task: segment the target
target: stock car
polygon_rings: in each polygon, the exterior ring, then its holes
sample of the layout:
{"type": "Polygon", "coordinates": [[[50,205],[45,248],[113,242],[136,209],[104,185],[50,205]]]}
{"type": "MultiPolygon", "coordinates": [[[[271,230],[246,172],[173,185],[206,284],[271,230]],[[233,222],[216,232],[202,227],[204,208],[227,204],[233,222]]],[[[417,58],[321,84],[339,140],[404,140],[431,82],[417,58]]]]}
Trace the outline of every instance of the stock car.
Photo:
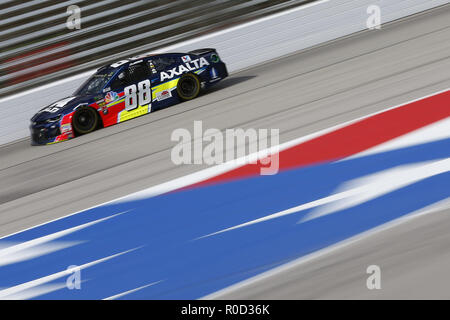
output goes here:
{"type": "Polygon", "coordinates": [[[31,118],[31,145],[38,145],[52,144],[70,139],[93,131],[100,128],[110,126],[178,103],[196,98],[202,90],[218,82],[228,76],[227,68],[215,49],[206,48],[183,53],[145,54],[126,59],[100,68],[71,96],[56,102],[42,109],[31,118]]]}

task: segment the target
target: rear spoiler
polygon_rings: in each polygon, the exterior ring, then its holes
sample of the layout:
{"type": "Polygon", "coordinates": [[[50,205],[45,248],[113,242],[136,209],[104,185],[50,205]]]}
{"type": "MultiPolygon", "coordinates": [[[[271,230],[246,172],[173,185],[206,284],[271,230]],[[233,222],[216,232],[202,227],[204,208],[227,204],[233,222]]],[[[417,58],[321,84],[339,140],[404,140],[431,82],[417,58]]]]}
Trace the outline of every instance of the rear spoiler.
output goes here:
{"type": "Polygon", "coordinates": [[[217,53],[215,48],[202,48],[202,49],[198,49],[188,52],[188,54],[197,55],[203,55],[209,53],[217,53]]]}

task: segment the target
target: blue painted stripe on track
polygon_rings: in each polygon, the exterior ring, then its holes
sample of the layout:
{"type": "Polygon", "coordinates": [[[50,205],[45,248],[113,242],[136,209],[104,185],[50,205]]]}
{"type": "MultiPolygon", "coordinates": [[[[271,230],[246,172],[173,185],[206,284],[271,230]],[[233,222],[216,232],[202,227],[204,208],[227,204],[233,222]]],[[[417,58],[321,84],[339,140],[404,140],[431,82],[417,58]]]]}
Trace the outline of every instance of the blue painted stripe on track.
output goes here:
{"type": "MultiPolygon", "coordinates": [[[[82,290],[63,289],[37,297],[45,299],[98,299],[121,293],[157,281],[162,282],[127,295],[123,299],[195,299],[245,279],[373,228],[450,196],[450,176],[449,172],[434,176],[348,209],[299,224],[298,220],[311,210],[307,210],[202,239],[194,239],[211,233],[330,195],[344,182],[401,165],[448,158],[450,149],[450,139],[434,142],[335,163],[327,163],[279,173],[273,176],[263,176],[163,195],[148,199],[98,207],[3,239],[0,243],[26,241],[88,222],[129,210],[130,211],[53,241],[84,241],[83,243],[29,260],[0,267],[0,288],[9,287],[64,270],[70,265],[79,265],[137,247],[141,248],[82,271],[82,290]]],[[[50,283],[63,283],[66,279],[59,279],[50,283]]]]}

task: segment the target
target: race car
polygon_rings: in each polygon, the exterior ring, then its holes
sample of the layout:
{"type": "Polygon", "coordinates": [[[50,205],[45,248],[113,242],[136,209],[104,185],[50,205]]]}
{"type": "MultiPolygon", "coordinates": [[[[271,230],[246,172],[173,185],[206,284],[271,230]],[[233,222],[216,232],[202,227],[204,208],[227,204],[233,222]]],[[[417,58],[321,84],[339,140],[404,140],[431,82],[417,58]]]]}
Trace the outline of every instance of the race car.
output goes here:
{"type": "Polygon", "coordinates": [[[203,89],[215,84],[228,76],[227,68],[215,49],[208,48],[182,53],[146,54],[123,60],[99,68],[71,97],[65,98],[46,107],[41,110],[31,118],[31,145],[39,145],[52,144],[86,134],[103,127],[107,127],[175,104],[182,101],[191,100],[197,97],[203,89]]]}

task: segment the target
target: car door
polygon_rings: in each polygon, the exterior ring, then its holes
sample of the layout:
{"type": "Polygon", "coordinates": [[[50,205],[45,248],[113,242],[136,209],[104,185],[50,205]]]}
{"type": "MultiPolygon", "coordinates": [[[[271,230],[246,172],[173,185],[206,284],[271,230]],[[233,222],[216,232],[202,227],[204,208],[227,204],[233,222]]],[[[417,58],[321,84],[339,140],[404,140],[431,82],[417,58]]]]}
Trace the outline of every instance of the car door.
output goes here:
{"type": "MultiPolygon", "coordinates": [[[[123,97],[123,105],[122,110],[118,112],[117,118],[117,122],[121,122],[151,112],[152,108],[152,97],[150,76],[151,78],[151,72],[148,66],[143,60],[134,62],[130,62],[129,66],[117,75],[111,85],[111,90],[114,92],[124,92],[123,97]]],[[[105,98],[105,102],[106,102],[110,93],[106,93],[105,98]]]]}
{"type": "Polygon", "coordinates": [[[174,102],[171,98],[175,97],[174,96],[172,91],[176,89],[177,81],[174,76],[172,70],[176,70],[176,69],[181,63],[179,58],[175,56],[154,56],[149,62],[150,68],[156,71],[156,78],[152,78],[152,91],[154,96],[155,104],[158,106],[156,107],[169,105],[174,102]]]}

